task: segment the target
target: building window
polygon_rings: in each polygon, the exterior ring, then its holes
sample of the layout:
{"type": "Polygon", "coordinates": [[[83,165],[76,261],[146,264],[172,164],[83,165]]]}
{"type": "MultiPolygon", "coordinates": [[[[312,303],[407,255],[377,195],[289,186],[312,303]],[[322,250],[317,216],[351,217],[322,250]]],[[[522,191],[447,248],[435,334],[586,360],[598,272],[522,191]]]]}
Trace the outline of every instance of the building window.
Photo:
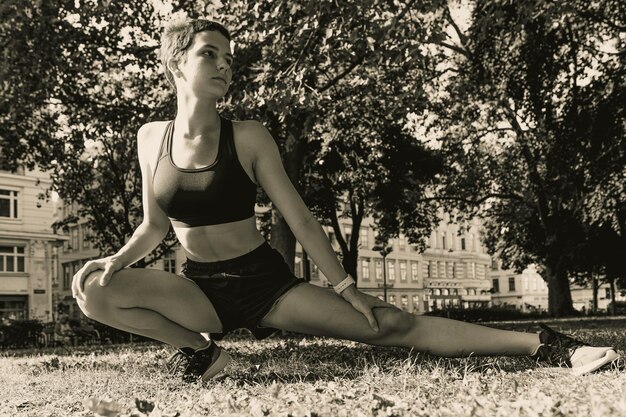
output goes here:
{"type": "Polygon", "coordinates": [[[408,311],[408,296],[406,295],[402,295],[401,298],[401,309],[405,311],[408,311]]]}
{"type": "Polygon", "coordinates": [[[496,258],[495,257],[491,259],[491,269],[494,270],[498,270],[498,262],[496,258]]]}
{"type": "Polygon", "coordinates": [[[427,277],[431,278],[432,276],[433,278],[433,261],[428,261],[427,264],[427,277]]]}
{"type": "Polygon", "coordinates": [[[447,249],[447,243],[446,234],[444,234],[446,233],[442,234],[442,249],[447,249]]]}
{"type": "Polygon", "coordinates": [[[311,280],[315,280],[319,279],[318,266],[311,262],[309,262],[310,268],[310,272],[311,280]]]}
{"type": "Polygon", "coordinates": [[[376,260],[375,263],[375,277],[377,281],[381,281],[383,280],[382,261],[380,260],[376,260]]]}
{"type": "Polygon", "coordinates": [[[71,267],[72,267],[71,263],[65,263],[67,264],[63,264],[63,289],[66,290],[70,288],[71,278],[72,274],[71,267]]]}
{"type": "Polygon", "coordinates": [[[393,261],[387,261],[388,273],[390,282],[391,281],[395,281],[396,277],[395,272],[395,261],[391,260],[393,261]]]}
{"type": "Polygon", "coordinates": [[[369,259],[364,258],[363,260],[362,258],[362,276],[363,280],[369,281],[370,277],[370,263],[369,259]]]}
{"type": "Polygon", "coordinates": [[[399,250],[402,251],[406,251],[406,237],[402,235],[400,235],[398,239],[399,250]]]}
{"type": "Polygon", "coordinates": [[[24,320],[28,318],[27,311],[28,313],[27,302],[27,296],[16,296],[6,295],[4,296],[0,296],[0,318],[2,319],[6,318],[12,320],[24,320]]]}
{"type": "Polygon", "coordinates": [[[399,265],[400,269],[400,278],[402,282],[406,282],[407,280],[407,268],[406,261],[400,261],[399,265]]]}
{"type": "Polygon", "coordinates": [[[441,294],[444,295],[449,295],[449,292],[447,288],[445,288],[441,290],[441,294]]]}
{"type": "Polygon", "coordinates": [[[466,249],[466,241],[464,237],[462,238],[461,239],[461,250],[465,251],[466,249]]]}
{"type": "Polygon", "coordinates": [[[70,246],[71,250],[76,251],[80,250],[79,243],[79,230],[78,226],[75,226],[71,228],[70,233],[71,241],[70,246]]]}
{"type": "Polygon", "coordinates": [[[412,262],[411,265],[412,282],[413,281],[418,281],[418,263],[416,262],[412,262]]]}
{"type": "Polygon", "coordinates": [[[418,311],[419,309],[419,295],[413,295],[412,297],[413,311],[418,311]]]}
{"type": "Polygon", "coordinates": [[[25,248],[22,246],[0,246],[0,272],[25,272],[25,248]]]}
{"type": "Polygon", "coordinates": [[[394,305],[396,305],[396,296],[394,295],[388,295],[388,303],[394,305]]]}
{"type": "Polygon", "coordinates": [[[508,281],[509,292],[511,292],[515,291],[515,279],[514,277],[510,277],[509,276],[508,281]]]}
{"type": "Polygon", "coordinates": [[[174,251],[170,250],[163,256],[164,271],[175,274],[176,272],[176,254],[174,251]]]}
{"type": "Polygon", "coordinates": [[[434,290],[433,288],[433,295],[441,295],[441,290],[439,288],[435,288],[434,290]]]}
{"type": "Polygon", "coordinates": [[[18,192],[12,190],[0,189],[0,217],[14,219],[18,219],[18,192]]]}
{"type": "Polygon", "coordinates": [[[85,224],[84,223],[81,227],[82,237],[82,248],[85,249],[89,249],[90,247],[90,231],[89,227],[85,224]]]}
{"type": "Polygon", "coordinates": [[[300,256],[296,255],[294,261],[294,275],[298,277],[304,277],[303,262],[302,258],[300,256]]]}
{"type": "Polygon", "coordinates": [[[455,262],[452,262],[451,265],[452,278],[457,278],[456,266],[455,262]]]}
{"type": "Polygon", "coordinates": [[[498,293],[500,292],[499,285],[499,280],[498,278],[494,278],[493,280],[492,278],[493,288],[493,293],[498,293]]]}
{"type": "Polygon", "coordinates": [[[360,246],[363,248],[369,248],[368,232],[368,228],[363,227],[361,228],[360,229],[360,233],[359,237],[360,241],[360,246]]]}
{"type": "Polygon", "coordinates": [[[605,288],[605,298],[607,299],[611,299],[611,289],[609,288],[605,288]]]}
{"type": "Polygon", "coordinates": [[[351,226],[344,226],[344,233],[346,242],[349,246],[349,244],[351,237],[351,233],[352,229],[351,226]]]}

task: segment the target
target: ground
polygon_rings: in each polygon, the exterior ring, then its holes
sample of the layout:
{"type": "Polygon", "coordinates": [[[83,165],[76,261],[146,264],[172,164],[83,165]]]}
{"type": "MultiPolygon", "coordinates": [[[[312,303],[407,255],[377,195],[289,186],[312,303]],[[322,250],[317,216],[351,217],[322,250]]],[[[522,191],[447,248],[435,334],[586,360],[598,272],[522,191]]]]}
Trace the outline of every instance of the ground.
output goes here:
{"type": "MultiPolygon", "coordinates": [[[[376,347],[350,342],[293,335],[280,335],[259,342],[247,336],[233,336],[219,342],[235,359],[222,374],[208,384],[184,385],[162,373],[163,363],[173,350],[158,343],[77,349],[72,352],[0,352],[0,416],[152,416],[411,416],[626,416],[626,361],[622,358],[608,368],[587,376],[572,376],[568,369],[545,367],[523,357],[509,358],[499,357],[456,359],[444,359],[402,349],[376,347]]],[[[548,324],[598,345],[614,345],[623,356],[626,350],[626,318],[614,320],[561,321],[548,324]]],[[[536,323],[488,324],[495,327],[532,331],[538,331],[536,323]]]]}

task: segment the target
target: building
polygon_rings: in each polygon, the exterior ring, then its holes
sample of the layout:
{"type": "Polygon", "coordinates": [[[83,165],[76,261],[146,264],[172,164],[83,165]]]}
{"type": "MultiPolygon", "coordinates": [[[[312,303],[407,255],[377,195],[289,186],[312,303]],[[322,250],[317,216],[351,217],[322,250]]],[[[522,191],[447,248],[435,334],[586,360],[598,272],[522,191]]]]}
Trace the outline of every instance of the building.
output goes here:
{"type": "MultiPolygon", "coordinates": [[[[492,302],[494,306],[508,307],[525,312],[548,310],[548,287],[542,276],[538,273],[534,265],[529,265],[520,275],[512,270],[502,270],[500,262],[494,257],[490,273],[492,284],[492,302]]],[[[581,311],[592,311],[593,297],[593,288],[574,285],[570,286],[574,309],[581,311]]],[[[611,290],[609,284],[604,283],[598,286],[598,309],[606,311],[611,300],[611,290]]],[[[617,292],[616,301],[625,301],[626,297],[617,292]]]]}
{"type": "Polygon", "coordinates": [[[28,171],[21,167],[12,172],[4,169],[0,165],[0,319],[38,319],[44,321],[53,320],[54,306],[52,297],[53,289],[58,281],[59,271],[59,247],[66,238],[52,233],[51,226],[53,219],[53,203],[39,198],[50,186],[51,182],[47,174],[39,171],[28,171]]]}
{"type": "MultiPolygon", "coordinates": [[[[585,312],[593,311],[593,290],[591,285],[585,286],[571,285],[571,291],[572,299],[574,308],[580,311],[585,312]]],[[[597,300],[597,309],[600,311],[608,311],[611,300],[611,289],[609,283],[602,283],[598,285],[597,300]]],[[[615,296],[616,301],[622,302],[626,301],[626,294],[623,290],[617,289],[615,296]]]]}
{"type": "MultiPolygon", "coordinates": [[[[409,312],[420,314],[434,310],[452,307],[461,307],[466,308],[488,305],[491,299],[489,292],[491,285],[487,275],[490,258],[484,251],[479,239],[479,223],[475,223],[466,231],[460,234],[458,225],[449,222],[447,214],[428,240],[426,252],[420,253],[402,236],[391,242],[392,250],[384,259],[378,250],[373,250],[375,238],[371,219],[364,219],[359,233],[358,286],[360,290],[384,299],[385,275],[387,283],[387,302],[409,312]]],[[[330,286],[329,282],[311,261],[311,283],[320,286],[330,286]]],[[[303,277],[302,248],[297,244],[296,253],[295,274],[303,277]]],[[[351,224],[348,218],[340,223],[346,240],[351,232],[351,224]]],[[[332,228],[325,228],[336,251],[340,251],[332,228]]]]}
{"type": "Polygon", "coordinates": [[[494,258],[491,267],[490,275],[492,286],[492,302],[494,306],[508,307],[525,312],[536,311],[547,311],[548,307],[548,291],[546,283],[533,265],[528,266],[520,275],[511,270],[502,270],[500,261],[494,258]]]}

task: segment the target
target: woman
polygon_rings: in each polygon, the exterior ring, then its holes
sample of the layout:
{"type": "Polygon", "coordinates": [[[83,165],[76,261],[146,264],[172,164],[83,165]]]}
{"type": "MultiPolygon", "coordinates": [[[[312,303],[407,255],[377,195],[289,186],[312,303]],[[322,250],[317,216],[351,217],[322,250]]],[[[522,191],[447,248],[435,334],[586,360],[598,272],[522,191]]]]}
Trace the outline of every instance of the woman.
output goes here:
{"type": "Polygon", "coordinates": [[[177,116],[172,122],[155,122],[144,125],[138,132],[138,155],[142,173],[144,219],[127,244],[113,256],[89,262],[74,276],[72,289],[80,307],[87,316],[110,326],[165,342],[180,349],[171,362],[171,369],[181,368],[184,380],[207,380],[223,369],[230,357],[214,341],[205,339],[201,333],[225,333],[239,327],[249,328],[257,338],[266,337],[276,329],[347,339],[377,345],[404,346],[443,356],[492,355],[529,355],[551,361],[561,359],[579,371],[594,370],[618,357],[612,348],[591,348],[578,341],[547,329],[538,334],[506,331],[441,318],[411,315],[357,290],[351,277],[345,273],[321,227],[304,204],[285,174],[276,144],[266,129],[256,121],[231,122],[218,116],[215,103],[226,94],[231,82],[232,57],[229,32],[219,24],[204,20],[188,20],[168,27],[163,34],[161,56],[168,80],[174,85],[177,95],[177,116]],[[334,293],[294,277],[278,252],[270,247],[256,228],[254,206],[257,186],[261,186],[289,224],[295,236],[335,288],[334,293]],[[155,270],[125,268],[147,255],[167,234],[170,221],[187,256],[181,276],[155,270]]]}

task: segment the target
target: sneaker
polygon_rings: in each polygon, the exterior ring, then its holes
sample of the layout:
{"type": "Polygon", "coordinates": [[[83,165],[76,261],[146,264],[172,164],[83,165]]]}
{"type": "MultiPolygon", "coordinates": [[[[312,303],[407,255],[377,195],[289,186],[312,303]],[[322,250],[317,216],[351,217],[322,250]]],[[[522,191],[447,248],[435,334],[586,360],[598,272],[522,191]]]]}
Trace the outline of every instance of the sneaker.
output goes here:
{"type": "Polygon", "coordinates": [[[619,356],[616,352],[613,347],[595,347],[564,334],[555,331],[544,324],[540,324],[543,330],[539,334],[540,344],[535,352],[531,357],[537,360],[544,361],[552,365],[572,368],[572,373],[576,375],[580,375],[594,371],[616,360],[619,356]]]}
{"type": "Polygon", "coordinates": [[[177,350],[168,360],[166,365],[167,373],[171,375],[180,376],[184,382],[194,382],[199,378],[206,382],[222,371],[230,360],[230,355],[212,341],[208,346],[204,348],[196,350],[189,348],[182,348],[177,350]]]}

